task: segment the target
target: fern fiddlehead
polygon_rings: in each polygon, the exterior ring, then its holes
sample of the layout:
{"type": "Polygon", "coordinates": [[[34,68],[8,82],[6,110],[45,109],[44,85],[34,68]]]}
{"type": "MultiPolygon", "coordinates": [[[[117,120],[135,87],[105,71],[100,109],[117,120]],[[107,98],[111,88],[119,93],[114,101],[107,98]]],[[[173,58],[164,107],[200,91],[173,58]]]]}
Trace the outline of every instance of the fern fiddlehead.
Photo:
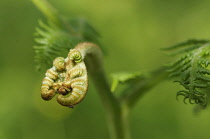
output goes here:
{"type": "Polygon", "coordinates": [[[45,76],[47,76],[43,79],[41,89],[41,95],[44,100],[48,100],[52,99],[55,95],[56,89],[55,89],[58,85],[58,81],[59,83],[62,79],[62,75],[61,71],[63,71],[65,67],[64,62],[64,58],[60,57],[56,58],[53,62],[53,67],[47,70],[45,76]],[[57,82],[56,84],[54,83],[57,82]]]}
{"type": "Polygon", "coordinates": [[[168,50],[173,50],[180,49],[172,54],[174,55],[183,54],[183,56],[173,63],[168,66],[169,67],[170,77],[175,77],[178,79],[174,82],[176,82],[180,83],[185,89],[186,90],[181,90],[177,92],[177,97],[181,95],[181,96],[185,96],[183,100],[185,104],[187,98],[191,104],[199,104],[204,109],[207,105],[207,91],[210,86],[210,71],[209,67],[210,61],[210,44],[208,40],[190,40],[188,41],[165,49],[168,50]]]}
{"type": "Polygon", "coordinates": [[[72,108],[77,104],[83,100],[87,92],[88,88],[88,79],[86,66],[84,60],[87,54],[88,55],[97,55],[100,61],[101,52],[99,48],[94,44],[90,43],[79,43],[74,49],[70,49],[70,51],[68,55],[65,59],[61,57],[56,58],[53,62],[53,67],[48,70],[47,71],[45,75],[46,76],[43,80],[41,90],[41,95],[44,100],[49,100],[53,98],[56,94],[58,94],[57,98],[57,102],[62,105],[68,107],[72,108]]]}
{"type": "Polygon", "coordinates": [[[71,90],[71,93],[66,97],[65,95],[61,94],[58,95],[57,99],[58,103],[64,106],[72,107],[82,101],[82,100],[85,96],[87,91],[88,85],[87,71],[81,55],[79,51],[75,49],[71,49],[67,58],[66,59],[66,76],[61,88],[67,88],[71,90]]]}

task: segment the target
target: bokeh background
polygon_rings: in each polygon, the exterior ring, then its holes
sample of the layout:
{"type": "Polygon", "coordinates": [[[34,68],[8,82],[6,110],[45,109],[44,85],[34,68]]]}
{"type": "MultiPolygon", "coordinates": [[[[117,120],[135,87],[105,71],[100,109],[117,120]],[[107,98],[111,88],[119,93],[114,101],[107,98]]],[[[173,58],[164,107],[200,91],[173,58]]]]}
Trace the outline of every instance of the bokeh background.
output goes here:
{"type": "MultiPolygon", "coordinates": [[[[55,99],[48,102],[43,101],[40,97],[40,89],[41,81],[44,76],[44,72],[36,72],[34,63],[33,36],[38,19],[44,19],[43,15],[36,8],[30,0],[0,0],[0,139],[70,139],[108,139],[108,131],[106,126],[105,113],[103,107],[95,90],[94,85],[90,84],[90,88],[85,100],[72,110],[61,106],[57,104],[55,99]]],[[[145,71],[155,69],[168,62],[169,58],[159,49],[187,39],[196,38],[210,39],[210,0],[58,0],[49,0],[59,11],[62,14],[66,16],[80,16],[86,18],[98,31],[102,35],[101,42],[106,48],[107,52],[104,61],[107,74],[120,71],[145,71]]],[[[176,91],[181,88],[178,84],[174,84],[170,81],[165,81],[154,88],[143,97],[132,111],[131,116],[131,130],[133,139],[209,139],[210,135],[210,109],[206,109],[199,114],[194,114],[192,105],[186,105],[180,102],[175,99],[176,91]]]]}

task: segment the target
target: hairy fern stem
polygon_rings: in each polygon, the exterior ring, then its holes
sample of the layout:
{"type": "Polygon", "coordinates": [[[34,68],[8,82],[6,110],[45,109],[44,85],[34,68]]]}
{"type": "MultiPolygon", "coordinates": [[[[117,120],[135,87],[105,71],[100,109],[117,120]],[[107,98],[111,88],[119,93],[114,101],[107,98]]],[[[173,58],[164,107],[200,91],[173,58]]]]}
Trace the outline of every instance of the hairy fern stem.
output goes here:
{"type": "Polygon", "coordinates": [[[100,97],[106,111],[107,123],[108,123],[109,131],[111,139],[130,139],[130,136],[128,127],[128,111],[127,107],[122,107],[121,103],[119,103],[118,99],[115,97],[113,93],[111,93],[110,88],[107,81],[104,70],[103,65],[102,57],[102,53],[99,47],[92,43],[81,43],[74,48],[78,50],[82,53],[81,54],[85,57],[85,62],[87,66],[87,68],[91,77],[92,78],[98,93],[100,97]]]}

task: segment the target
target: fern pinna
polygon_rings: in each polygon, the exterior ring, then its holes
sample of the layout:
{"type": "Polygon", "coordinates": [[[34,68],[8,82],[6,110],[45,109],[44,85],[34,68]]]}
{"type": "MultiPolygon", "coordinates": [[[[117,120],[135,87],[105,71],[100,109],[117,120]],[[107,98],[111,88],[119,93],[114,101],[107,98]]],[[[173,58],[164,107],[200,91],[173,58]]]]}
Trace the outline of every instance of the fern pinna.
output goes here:
{"type": "Polygon", "coordinates": [[[178,60],[168,65],[169,70],[168,70],[170,73],[169,77],[174,77],[176,78],[175,82],[177,82],[181,84],[185,89],[186,90],[181,90],[177,92],[177,97],[181,95],[181,96],[185,96],[183,100],[185,104],[187,98],[191,104],[198,104],[202,107],[200,108],[205,108],[207,105],[207,96],[208,90],[210,86],[210,71],[209,67],[210,61],[210,41],[206,40],[189,40],[180,44],[167,48],[164,49],[168,51],[171,50],[176,51],[171,54],[172,55],[183,55],[178,60]]]}

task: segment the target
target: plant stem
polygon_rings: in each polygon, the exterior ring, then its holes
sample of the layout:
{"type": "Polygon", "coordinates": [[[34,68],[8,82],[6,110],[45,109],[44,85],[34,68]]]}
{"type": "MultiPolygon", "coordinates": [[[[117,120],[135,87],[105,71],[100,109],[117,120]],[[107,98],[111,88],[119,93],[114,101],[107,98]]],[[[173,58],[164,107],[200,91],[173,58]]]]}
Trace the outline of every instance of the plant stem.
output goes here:
{"type": "Polygon", "coordinates": [[[121,103],[122,113],[122,123],[123,121],[122,125],[123,123],[123,128],[125,139],[131,139],[130,128],[130,119],[129,115],[130,117],[129,113],[130,115],[130,110],[127,104],[121,103]]]}
{"type": "Polygon", "coordinates": [[[81,43],[74,48],[78,50],[81,52],[81,53],[84,58],[85,56],[85,62],[87,66],[88,71],[92,78],[98,93],[105,108],[108,126],[111,139],[130,139],[127,131],[129,131],[127,126],[128,122],[127,121],[128,113],[126,107],[121,107],[121,104],[111,92],[105,76],[105,73],[103,68],[102,59],[102,53],[98,46],[94,44],[90,43],[81,43]]]}
{"type": "Polygon", "coordinates": [[[134,84],[130,86],[121,93],[124,94],[120,99],[122,101],[128,105],[129,107],[133,107],[139,100],[144,94],[154,87],[160,83],[168,77],[168,71],[167,73],[166,68],[161,68],[151,73],[150,77],[145,78],[145,79],[140,81],[136,84],[134,84]]]}

